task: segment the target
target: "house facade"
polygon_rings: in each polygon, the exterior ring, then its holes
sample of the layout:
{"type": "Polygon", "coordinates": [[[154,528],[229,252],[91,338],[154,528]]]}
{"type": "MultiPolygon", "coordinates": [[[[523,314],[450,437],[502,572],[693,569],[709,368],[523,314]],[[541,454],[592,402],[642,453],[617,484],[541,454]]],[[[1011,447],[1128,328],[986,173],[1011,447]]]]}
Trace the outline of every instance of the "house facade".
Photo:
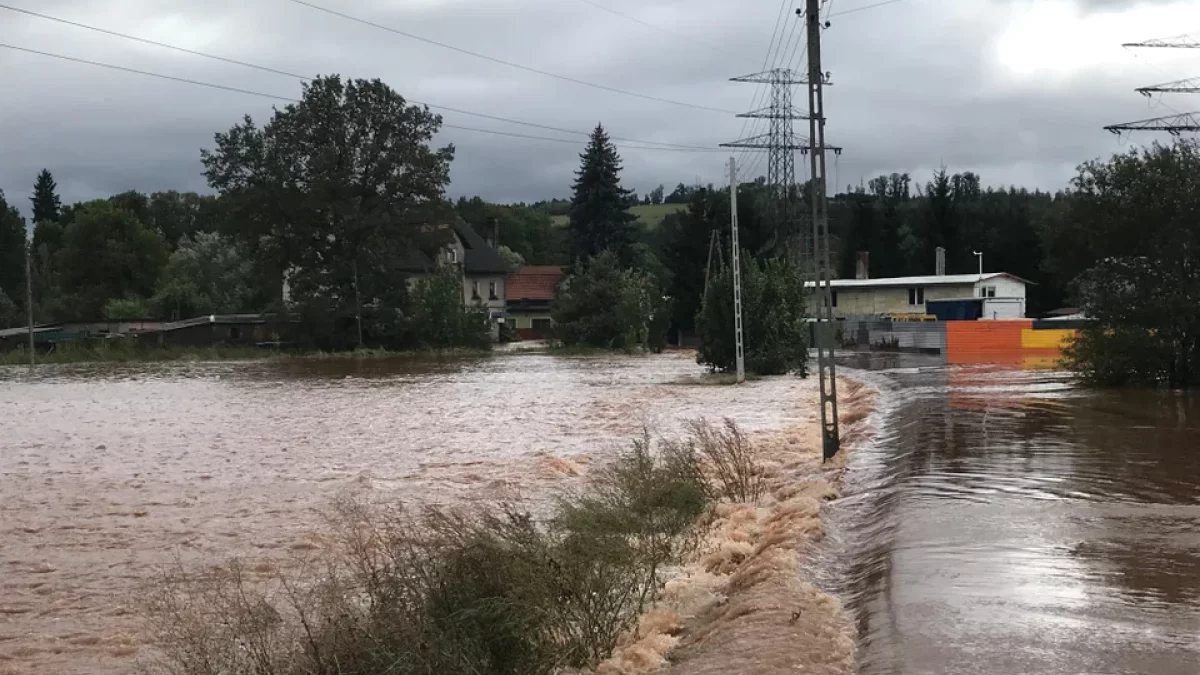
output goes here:
{"type": "Polygon", "coordinates": [[[558,266],[526,266],[508,276],[506,286],[507,291],[506,304],[508,319],[522,339],[533,340],[550,338],[552,329],[551,306],[556,296],[558,287],[564,277],[563,268],[558,266]]]}
{"type": "Polygon", "coordinates": [[[413,250],[398,266],[397,271],[408,275],[408,283],[413,283],[422,276],[448,267],[461,271],[464,303],[470,306],[478,306],[487,310],[494,337],[498,337],[499,325],[505,321],[507,267],[504,259],[497,252],[492,242],[487,241],[463,221],[457,220],[453,224],[438,226],[450,230],[449,242],[434,251],[413,250]]]}
{"type": "MultiPolygon", "coordinates": [[[[1026,314],[1026,288],[1029,282],[1006,272],[963,275],[943,275],[870,279],[839,279],[831,281],[835,317],[843,319],[903,315],[917,315],[935,317],[941,320],[999,320],[1024,318],[1026,314]]],[[[813,292],[808,301],[810,313],[816,313],[818,296],[813,292]]],[[[811,291],[816,286],[812,281],[806,284],[811,291]]]]}

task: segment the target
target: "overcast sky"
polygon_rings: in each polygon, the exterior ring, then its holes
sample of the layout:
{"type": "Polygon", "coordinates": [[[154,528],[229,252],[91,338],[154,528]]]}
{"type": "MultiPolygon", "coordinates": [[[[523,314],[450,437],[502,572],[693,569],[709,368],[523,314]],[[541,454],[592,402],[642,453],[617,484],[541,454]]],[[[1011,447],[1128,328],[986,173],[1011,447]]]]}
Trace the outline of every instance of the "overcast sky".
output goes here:
{"type": "MultiPolygon", "coordinates": [[[[923,182],[938,165],[980,173],[985,183],[1059,189],[1081,161],[1156,139],[1148,132],[1122,140],[1102,130],[1103,125],[1199,109],[1200,97],[1149,101],[1132,88],[1200,74],[1198,50],[1125,50],[1121,42],[1200,31],[1200,2],[1147,0],[907,0],[842,16],[837,15],[881,0],[833,0],[833,26],[825,32],[824,64],[834,80],[827,97],[829,143],[846,148],[829,170],[839,189],[885,172],[909,172],[923,182]]],[[[615,137],[710,147],[742,135],[745,122],[728,114],[655,102],[586,87],[492,63],[328,15],[286,0],[0,0],[3,4],[295,73],[381,78],[407,98],[586,132],[601,121],[615,137]]],[[[781,5],[778,0],[595,0],[600,4],[670,30],[664,32],[606,12],[582,0],[311,0],[378,23],[527,66],[621,89],[732,111],[752,106],[757,86],[727,81],[762,67],[781,5]]],[[[34,176],[43,166],[54,173],[65,203],[127,190],[206,190],[198,152],[245,114],[266,121],[272,101],[123,73],[0,48],[0,189],[27,214],[34,176]]],[[[449,193],[512,201],[567,196],[584,138],[445,112],[446,123],[575,140],[576,144],[519,139],[448,129],[438,139],[457,146],[449,193]]],[[[298,80],[157,48],[0,9],[0,43],[285,96],[299,95],[298,80]]],[[[625,186],[644,192],[658,184],[722,181],[728,154],[654,151],[624,148],[625,186]]],[[[765,161],[746,158],[754,174],[765,174],[765,161]]],[[[788,36],[798,20],[788,11],[788,36]]]]}

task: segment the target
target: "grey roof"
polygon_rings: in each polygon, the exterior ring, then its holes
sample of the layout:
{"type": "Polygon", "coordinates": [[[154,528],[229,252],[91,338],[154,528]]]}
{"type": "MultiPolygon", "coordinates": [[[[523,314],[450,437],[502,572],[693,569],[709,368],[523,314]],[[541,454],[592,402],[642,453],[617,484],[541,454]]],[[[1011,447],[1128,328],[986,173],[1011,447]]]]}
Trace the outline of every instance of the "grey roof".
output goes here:
{"type": "MultiPolygon", "coordinates": [[[[464,248],[464,259],[463,263],[464,273],[468,275],[505,275],[508,271],[504,259],[476,232],[464,221],[458,219],[451,225],[457,238],[464,248]]],[[[438,266],[434,257],[436,251],[427,251],[414,248],[398,260],[395,267],[398,271],[417,273],[433,272],[438,266]]]]}
{"type": "MultiPolygon", "coordinates": [[[[972,285],[976,283],[1002,277],[1008,278],[1021,283],[1032,284],[1029,281],[1008,273],[986,273],[982,275],[975,274],[955,275],[899,277],[870,279],[835,279],[831,281],[832,288],[859,288],[906,287],[952,285],[972,285]]],[[[815,287],[815,282],[806,282],[806,287],[815,287]]]]}
{"type": "MultiPolygon", "coordinates": [[[[13,328],[0,330],[0,338],[5,338],[29,334],[29,328],[25,326],[23,327],[13,328]]],[[[36,334],[60,331],[64,326],[64,324],[59,323],[57,324],[35,325],[32,331],[36,334]]]]}

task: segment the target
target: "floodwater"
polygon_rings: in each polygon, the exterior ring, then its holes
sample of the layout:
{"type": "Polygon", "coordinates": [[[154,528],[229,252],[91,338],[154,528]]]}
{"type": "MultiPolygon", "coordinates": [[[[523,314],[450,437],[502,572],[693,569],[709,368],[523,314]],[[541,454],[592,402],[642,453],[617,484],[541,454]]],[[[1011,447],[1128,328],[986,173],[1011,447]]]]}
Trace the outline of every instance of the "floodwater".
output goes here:
{"type": "Polygon", "coordinates": [[[859,627],[859,665],[864,674],[1099,675],[1117,674],[1194,675],[1200,672],[1200,397],[1164,392],[1097,393],[1076,389],[1062,374],[936,365],[920,358],[863,356],[844,364],[874,371],[862,375],[881,390],[877,438],[851,456],[844,499],[826,512],[831,534],[820,564],[826,586],[845,601],[859,627]]]}
{"type": "Polygon", "coordinates": [[[690,419],[731,417],[749,432],[782,429],[802,420],[801,399],[812,387],[797,378],[770,378],[741,388],[679,384],[701,373],[690,352],[650,357],[559,358],[527,353],[433,364],[408,361],[304,360],[227,364],[45,367],[32,377],[20,368],[0,369],[0,675],[128,673],[144,648],[138,637],[137,592],[167,566],[215,565],[237,555],[251,565],[302,559],[321,546],[322,514],[336,497],[348,494],[423,503],[457,503],[535,495],[563,485],[641,433],[644,425],[670,435],[690,419]]]}

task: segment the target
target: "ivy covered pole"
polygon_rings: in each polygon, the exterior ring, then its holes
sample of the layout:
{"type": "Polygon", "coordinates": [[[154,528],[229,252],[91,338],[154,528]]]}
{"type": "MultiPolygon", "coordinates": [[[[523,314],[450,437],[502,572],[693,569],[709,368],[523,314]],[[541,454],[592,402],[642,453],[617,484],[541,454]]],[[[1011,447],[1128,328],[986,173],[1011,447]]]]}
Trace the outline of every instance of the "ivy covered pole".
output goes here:
{"type": "Polygon", "coordinates": [[[737,383],[742,384],[745,380],[745,362],[744,353],[740,251],[737,199],[738,187],[736,165],[736,160],[731,156],[729,165],[730,177],[732,250],[735,338],[737,383]]]}

